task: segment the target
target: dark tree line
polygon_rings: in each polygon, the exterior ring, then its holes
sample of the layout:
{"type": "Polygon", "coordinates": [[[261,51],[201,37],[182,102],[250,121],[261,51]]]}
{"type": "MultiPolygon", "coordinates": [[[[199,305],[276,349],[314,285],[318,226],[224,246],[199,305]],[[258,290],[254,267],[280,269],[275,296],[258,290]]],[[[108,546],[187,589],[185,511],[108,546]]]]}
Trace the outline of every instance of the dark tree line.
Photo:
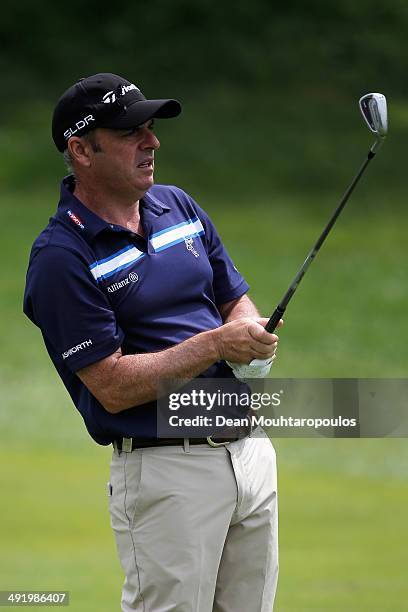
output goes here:
{"type": "Polygon", "coordinates": [[[3,104],[15,105],[33,96],[52,101],[59,92],[77,78],[102,70],[117,72],[141,83],[148,94],[151,89],[157,95],[166,94],[169,84],[176,93],[187,89],[199,96],[201,91],[209,91],[218,84],[250,92],[259,89],[305,90],[318,87],[349,91],[365,89],[376,83],[402,96],[407,93],[407,65],[408,3],[404,0],[345,0],[329,2],[320,0],[278,2],[265,0],[158,0],[112,3],[72,0],[68,2],[20,0],[3,6],[0,22],[2,49],[0,60],[3,86],[3,104]]]}

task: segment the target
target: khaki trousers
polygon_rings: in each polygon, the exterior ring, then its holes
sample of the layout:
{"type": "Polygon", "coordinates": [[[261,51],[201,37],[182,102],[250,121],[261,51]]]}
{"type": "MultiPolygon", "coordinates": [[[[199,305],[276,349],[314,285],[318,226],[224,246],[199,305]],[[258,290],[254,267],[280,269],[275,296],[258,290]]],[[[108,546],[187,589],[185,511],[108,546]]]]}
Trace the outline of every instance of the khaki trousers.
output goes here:
{"type": "Polygon", "coordinates": [[[126,576],[122,592],[122,612],[272,612],[278,574],[277,490],[275,450],[264,432],[261,437],[247,438],[216,448],[205,445],[173,446],[138,449],[130,453],[114,451],[111,466],[111,490],[110,503],[111,525],[115,534],[119,557],[126,576]]]}

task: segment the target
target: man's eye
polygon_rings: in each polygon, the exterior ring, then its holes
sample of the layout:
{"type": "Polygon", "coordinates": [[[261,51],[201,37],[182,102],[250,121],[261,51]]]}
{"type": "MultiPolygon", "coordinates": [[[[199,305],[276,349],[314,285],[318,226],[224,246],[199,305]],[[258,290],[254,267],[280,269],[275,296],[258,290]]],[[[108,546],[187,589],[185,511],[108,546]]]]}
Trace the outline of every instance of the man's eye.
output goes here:
{"type": "Polygon", "coordinates": [[[137,133],[140,129],[139,125],[138,127],[133,128],[124,134],[124,138],[125,137],[131,136],[137,133]]]}
{"type": "MultiPolygon", "coordinates": [[[[137,126],[126,132],[123,136],[126,137],[132,136],[140,132],[140,130],[144,127],[142,124],[141,126],[137,126]]],[[[153,131],[154,129],[154,121],[152,120],[148,125],[144,124],[150,131],[153,131]]]]}

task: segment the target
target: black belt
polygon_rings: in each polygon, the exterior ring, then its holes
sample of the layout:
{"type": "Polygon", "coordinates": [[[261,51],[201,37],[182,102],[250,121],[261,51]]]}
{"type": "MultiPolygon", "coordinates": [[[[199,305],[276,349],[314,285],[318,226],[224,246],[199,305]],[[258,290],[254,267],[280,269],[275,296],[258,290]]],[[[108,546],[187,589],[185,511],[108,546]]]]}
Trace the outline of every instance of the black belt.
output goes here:
{"type": "MultiPolygon", "coordinates": [[[[122,438],[114,441],[114,446],[120,453],[124,448],[125,452],[130,452],[139,448],[143,448],[165,446],[183,446],[186,441],[182,438],[122,438]]],[[[213,446],[221,445],[236,441],[246,436],[245,435],[241,436],[224,438],[216,436],[208,438],[187,438],[189,445],[200,444],[206,444],[213,446]]]]}

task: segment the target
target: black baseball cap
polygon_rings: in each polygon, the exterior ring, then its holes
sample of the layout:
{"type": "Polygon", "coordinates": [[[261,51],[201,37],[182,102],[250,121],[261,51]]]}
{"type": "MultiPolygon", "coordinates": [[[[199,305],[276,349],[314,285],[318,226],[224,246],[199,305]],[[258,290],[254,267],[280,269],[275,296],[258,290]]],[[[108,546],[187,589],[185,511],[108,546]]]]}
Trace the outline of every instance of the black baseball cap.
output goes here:
{"type": "Polygon", "coordinates": [[[57,149],[62,153],[67,147],[68,141],[71,136],[81,136],[87,132],[98,127],[114,129],[126,129],[138,126],[153,118],[171,118],[180,114],[182,105],[175,99],[165,99],[147,100],[136,85],[117,75],[110,73],[99,73],[80,80],[65,91],[59,100],[54,110],[52,122],[52,136],[57,149]]]}

